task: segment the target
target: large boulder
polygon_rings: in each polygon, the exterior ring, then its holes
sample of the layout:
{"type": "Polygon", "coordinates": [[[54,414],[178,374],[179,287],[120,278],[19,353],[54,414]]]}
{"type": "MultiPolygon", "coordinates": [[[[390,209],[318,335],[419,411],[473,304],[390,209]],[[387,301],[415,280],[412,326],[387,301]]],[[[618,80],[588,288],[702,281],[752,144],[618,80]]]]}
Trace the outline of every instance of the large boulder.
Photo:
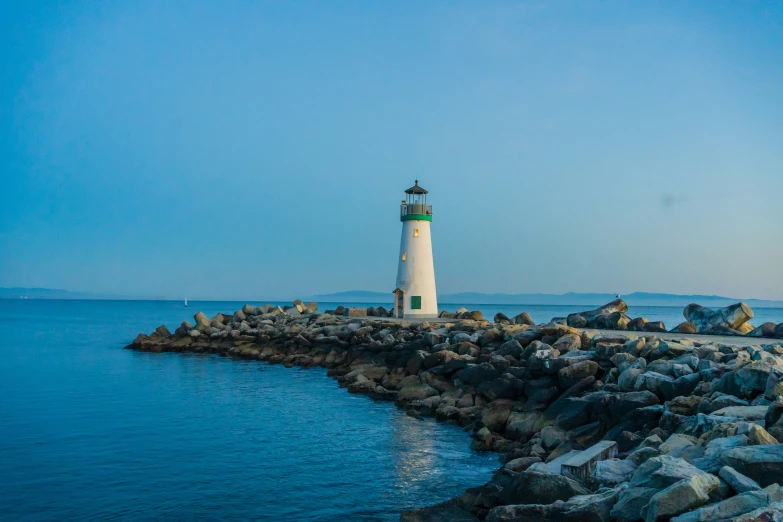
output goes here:
{"type": "Polygon", "coordinates": [[[566,501],[577,495],[589,495],[590,491],[576,481],[563,475],[557,475],[528,469],[520,474],[514,481],[503,489],[500,495],[502,504],[551,504],[559,500],[566,501]]]}
{"type": "Polygon", "coordinates": [[[210,327],[210,321],[208,317],[202,312],[197,312],[194,316],[195,324],[195,328],[202,333],[207,332],[210,327]]]}
{"type": "Polygon", "coordinates": [[[766,391],[767,383],[771,370],[778,370],[783,371],[783,358],[773,357],[764,358],[764,359],[753,361],[734,372],[735,381],[743,390],[752,391],[766,391]]]}
{"type": "Polygon", "coordinates": [[[411,510],[402,512],[400,516],[400,522],[478,522],[478,518],[458,506],[452,499],[435,505],[419,509],[411,510]]]}
{"type": "Polygon", "coordinates": [[[719,487],[720,483],[719,479],[713,475],[705,473],[683,479],[655,494],[650,500],[646,508],[646,513],[644,517],[645,522],[656,522],[660,520],[668,520],[672,517],[704,505],[709,501],[711,493],[719,487]]]}
{"type": "Polygon", "coordinates": [[[651,458],[639,466],[633,475],[628,487],[664,489],[681,480],[690,478],[697,475],[703,474],[704,472],[680,458],[676,458],[665,455],[651,458]]]}
{"type": "Polygon", "coordinates": [[[513,404],[506,400],[498,400],[489,404],[482,412],[481,421],[490,431],[502,433],[505,429],[513,404]]]}
{"type": "Polygon", "coordinates": [[[747,446],[731,449],[722,453],[721,459],[726,465],[730,466],[740,473],[755,481],[763,487],[783,480],[783,444],[772,444],[766,445],[747,446]]]}
{"type": "Polygon", "coordinates": [[[396,401],[399,404],[404,404],[411,401],[418,400],[423,400],[429,397],[439,395],[438,391],[428,385],[419,383],[417,384],[414,383],[399,390],[396,401]]]}
{"type": "Polygon", "coordinates": [[[716,327],[724,327],[734,330],[738,330],[741,326],[749,321],[754,315],[752,309],[746,304],[742,302],[723,308],[715,309],[710,309],[697,304],[691,304],[685,307],[683,314],[686,320],[696,325],[700,332],[714,331],[716,327]]]}
{"type": "Polygon", "coordinates": [[[528,441],[537,431],[537,425],[544,415],[538,411],[531,411],[529,412],[512,412],[508,415],[505,428],[505,436],[510,439],[515,440],[528,441]]]}
{"type": "Polygon", "coordinates": [[[620,492],[619,488],[601,491],[595,494],[587,495],[577,495],[564,502],[556,502],[552,504],[524,504],[501,506],[491,509],[486,519],[486,522],[608,522],[612,507],[617,501],[620,492]]]}
{"type": "Polygon", "coordinates": [[[604,317],[602,326],[606,327],[606,317],[616,312],[621,313],[627,312],[628,308],[627,304],[622,299],[618,299],[596,309],[577,313],[569,314],[567,318],[567,325],[578,328],[586,326],[595,327],[599,327],[596,323],[596,319],[604,317]]]}
{"type": "Polygon", "coordinates": [[[563,368],[558,372],[558,380],[561,388],[567,388],[572,386],[586,377],[595,376],[599,369],[599,365],[595,361],[585,360],[570,365],[563,368]]]}

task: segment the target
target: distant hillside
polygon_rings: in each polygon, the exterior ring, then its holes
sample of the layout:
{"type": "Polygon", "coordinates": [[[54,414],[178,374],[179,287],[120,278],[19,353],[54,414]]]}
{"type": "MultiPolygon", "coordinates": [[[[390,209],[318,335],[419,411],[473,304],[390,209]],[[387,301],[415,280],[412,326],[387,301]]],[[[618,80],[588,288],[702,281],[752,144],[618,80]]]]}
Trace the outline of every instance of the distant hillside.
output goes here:
{"type": "Polygon", "coordinates": [[[91,299],[116,300],[129,299],[127,296],[102,294],[97,294],[85,292],[78,292],[60,289],[38,288],[29,288],[16,287],[12,288],[0,288],[0,299],[91,299]]]}
{"type": "MultiPolygon", "coordinates": [[[[515,304],[548,305],[601,305],[616,299],[616,294],[599,293],[531,294],[489,294],[473,292],[438,295],[439,304],[494,304],[498,305],[515,304]]],[[[635,292],[621,296],[630,306],[685,306],[691,303],[697,303],[707,306],[719,307],[742,301],[753,307],[764,307],[783,308],[783,301],[779,301],[699,295],[683,295],[659,293],[635,292]]],[[[346,291],[337,293],[316,295],[311,298],[316,301],[325,302],[390,302],[392,297],[390,292],[357,291],[346,291]]]]}

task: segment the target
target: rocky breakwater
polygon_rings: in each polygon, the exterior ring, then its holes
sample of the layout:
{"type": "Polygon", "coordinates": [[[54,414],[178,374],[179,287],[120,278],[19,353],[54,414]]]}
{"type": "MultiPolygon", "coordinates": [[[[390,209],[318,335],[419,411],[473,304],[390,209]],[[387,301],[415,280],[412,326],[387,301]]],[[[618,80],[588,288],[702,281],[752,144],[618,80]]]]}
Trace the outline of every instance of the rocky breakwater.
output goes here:
{"type": "Polygon", "coordinates": [[[128,348],[150,351],[210,353],[306,367],[323,366],[349,391],[395,402],[414,416],[433,416],[438,420],[463,426],[471,435],[474,450],[499,452],[503,465],[489,482],[444,503],[403,513],[401,521],[636,521],[777,520],[783,517],[783,434],[783,347],[774,343],[743,348],[693,339],[666,342],[652,333],[630,340],[556,322],[536,325],[466,319],[435,323],[403,323],[344,310],[342,315],[316,313],[317,306],[299,303],[291,309],[247,306],[231,315],[195,316],[196,325],[185,322],[172,334],[162,326],[150,335],[140,334],[128,348]]]}
{"type": "MultiPolygon", "coordinates": [[[[743,336],[776,339],[783,339],[783,323],[777,324],[769,322],[755,328],[750,322],[754,315],[753,310],[745,303],[741,302],[722,308],[712,309],[696,304],[690,304],[684,308],[683,315],[686,320],[667,332],[671,333],[729,336],[743,336]]],[[[667,333],[666,326],[662,321],[651,321],[644,317],[631,318],[627,315],[628,306],[621,298],[596,309],[570,314],[565,320],[566,324],[572,327],[660,333],[667,333]]],[[[495,322],[502,323],[509,320],[502,313],[495,316],[495,322]]]]}

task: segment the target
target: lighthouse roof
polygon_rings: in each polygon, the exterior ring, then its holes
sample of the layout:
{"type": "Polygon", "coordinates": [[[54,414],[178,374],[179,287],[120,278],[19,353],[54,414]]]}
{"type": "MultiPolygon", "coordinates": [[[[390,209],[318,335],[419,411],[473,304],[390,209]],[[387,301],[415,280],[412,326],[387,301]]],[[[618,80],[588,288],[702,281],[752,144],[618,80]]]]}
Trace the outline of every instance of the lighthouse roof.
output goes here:
{"type": "Polygon", "coordinates": [[[429,192],[428,191],[418,185],[418,180],[415,180],[415,185],[404,192],[407,194],[426,194],[429,192]]]}

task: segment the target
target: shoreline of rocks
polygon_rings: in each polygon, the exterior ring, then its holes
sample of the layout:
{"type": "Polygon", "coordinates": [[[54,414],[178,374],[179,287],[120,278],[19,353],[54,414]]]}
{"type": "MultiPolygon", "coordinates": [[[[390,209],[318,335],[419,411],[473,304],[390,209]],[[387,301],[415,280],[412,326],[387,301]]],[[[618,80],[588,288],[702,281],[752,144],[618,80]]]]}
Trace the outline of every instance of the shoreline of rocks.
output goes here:
{"type": "MultiPolygon", "coordinates": [[[[394,402],[413,416],[426,416],[461,426],[472,436],[471,449],[498,452],[503,465],[489,482],[446,502],[403,513],[401,521],[618,521],[783,520],[783,426],[783,345],[772,343],[743,347],[694,338],[667,342],[649,330],[634,339],[603,334],[589,327],[619,317],[626,327],[624,303],[619,300],[599,308],[537,325],[523,313],[512,319],[495,316],[495,323],[466,310],[437,322],[388,320],[388,311],[347,309],[318,313],[317,304],[298,301],[288,308],[245,305],[241,310],[208,318],[201,311],[194,316],[195,325],[185,321],[173,334],[163,325],[149,335],[141,334],[126,348],[154,352],[206,353],[301,367],[321,366],[348,391],[394,402]]],[[[718,311],[685,307],[699,332],[723,326],[748,337],[739,330],[753,315],[741,303],[718,311]]]]}

